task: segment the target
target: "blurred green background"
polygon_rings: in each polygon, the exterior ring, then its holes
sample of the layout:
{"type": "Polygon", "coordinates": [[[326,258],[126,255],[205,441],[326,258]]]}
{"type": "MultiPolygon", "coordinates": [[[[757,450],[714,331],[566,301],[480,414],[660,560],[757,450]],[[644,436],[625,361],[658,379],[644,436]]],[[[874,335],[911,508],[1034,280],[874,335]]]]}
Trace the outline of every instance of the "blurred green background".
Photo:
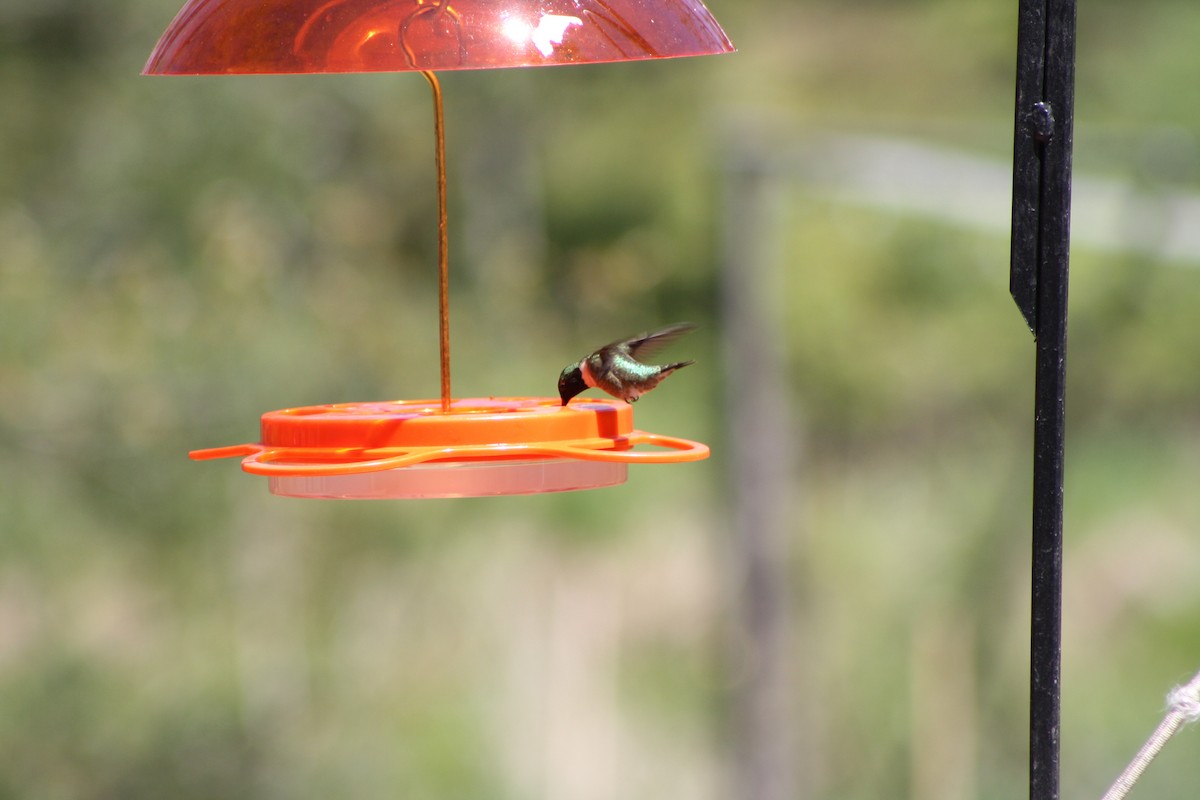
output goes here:
{"type": "MultiPolygon", "coordinates": [[[[711,442],[713,458],[697,465],[633,467],[626,486],[576,494],[452,501],[331,503],[277,498],[230,462],[189,463],[187,450],[254,440],[262,411],[314,403],[436,396],[438,390],[432,137],[428,89],[417,75],[151,79],[137,73],[178,6],[175,0],[2,0],[0,21],[0,798],[457,798],[532,799],[745,798],[736,707],[749,688],[739,540],[730,511],[734,488],[720,270],[737,261],[729,175],[750,163],[765,192],[754,234],[785,367],[776,376],[793,424],[785,531],[772,558],[786,580],[776,611],[786,631],[776,718],[790,790],[805,798],[1003,798],[1025,793],[1033,341],[1006,293],[1016,2],[711,0],[739,54],[667,62],[446,75],[455,395],[551,395],[561,366],[607,340],[684,318],[703,326],[670,351],[698,361],[637,406],[637,427],[711,442]]],[[[1200,667],[1200,251],[1188,236],[1199,230],[1200,6],[1179,0],[1101,1],[1080,8],[1066,505],[1063,797],[1098,797],[1158,721],[1166,690],[1200,667]]],[[[1192,797],[1200,780],[1194,735],[1172,744],[1136,790],[1142,798],[1192,797]]]]}

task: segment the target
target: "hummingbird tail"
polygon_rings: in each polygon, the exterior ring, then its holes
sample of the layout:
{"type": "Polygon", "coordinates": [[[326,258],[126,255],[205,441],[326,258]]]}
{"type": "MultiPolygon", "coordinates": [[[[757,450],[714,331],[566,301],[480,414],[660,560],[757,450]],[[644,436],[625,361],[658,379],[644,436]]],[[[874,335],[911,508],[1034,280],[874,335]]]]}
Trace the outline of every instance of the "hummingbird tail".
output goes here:
{"type": "Polygon", "coordinates": [[[666,365],[663,369],[663,374],[669,373],[681,368],[694,364],[695,360],[687,360],[685,361],[677,362],[666,365]]]}

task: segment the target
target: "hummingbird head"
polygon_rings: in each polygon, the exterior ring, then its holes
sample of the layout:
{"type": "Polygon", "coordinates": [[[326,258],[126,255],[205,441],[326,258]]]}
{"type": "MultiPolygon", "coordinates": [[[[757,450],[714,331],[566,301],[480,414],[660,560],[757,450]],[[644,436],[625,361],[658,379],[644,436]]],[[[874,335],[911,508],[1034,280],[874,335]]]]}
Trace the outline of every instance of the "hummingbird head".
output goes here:
{"type": "Polygon", "coordinates": [[[575,396],[588,388],[581,371],[579,363],[575,363],[564,368],[558,382],[558,390],[564,406],[575,396]]]}

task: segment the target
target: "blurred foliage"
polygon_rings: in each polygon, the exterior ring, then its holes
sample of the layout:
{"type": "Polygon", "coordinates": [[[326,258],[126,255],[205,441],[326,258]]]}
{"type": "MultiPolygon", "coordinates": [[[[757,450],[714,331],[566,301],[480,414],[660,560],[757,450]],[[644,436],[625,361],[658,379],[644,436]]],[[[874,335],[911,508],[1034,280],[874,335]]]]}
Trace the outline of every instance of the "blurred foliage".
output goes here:
{"type": "MultiPolygon", "coordinates": [[[[277,499],[230,463],[189,464],[186,450],[253,439],[260,412],[294,405],[437,394],[435,232],[429,96],[415,75],[153,79],[136,74],[176,4],[141,0],[0,5],[0,658],[0,798],[319,797],[631,798],[727,796],[728,688],[740,679],[732,602],[717,297],[723,169],[746,150],[790,146],[808,133],[850,131],[920,140],[1006,160],[1010,155],[1016,5],[963,1],[710,3],[741,51],[718,59],[447,75],[455,394],[549,394],[560,367],[602,341],[680,318],[704,324],[675,351],[700,362],[638,406],[639,427],[713,441],[714,458],[697,466],[633,468],[628,486],[574,495],[419,503],[325,503],[277,499]]],[[[803,430],[792,548],[798,736],[811,797],[1011,797],[1024,791],[1031,341],[1008,297],[1004,238],[835,202],[780,174],[770,229],[792,396],[803,430]]],[[[1164,690],[1200,666],[1200,528],[1196,265],[1076,247],[1072,268],[1064,701],[1064,796],[1098,796],[1156,722],[1164,690]]],[[[1199,9],[1180,0],[1104,1],[1081,7],[1076,170],[1169,190],[1195,192],[1199,9]]],[[[1181,740],[1146,777],[1142,797],[1186,797],[1200,779],[1193,741],[1181,740]]]]}

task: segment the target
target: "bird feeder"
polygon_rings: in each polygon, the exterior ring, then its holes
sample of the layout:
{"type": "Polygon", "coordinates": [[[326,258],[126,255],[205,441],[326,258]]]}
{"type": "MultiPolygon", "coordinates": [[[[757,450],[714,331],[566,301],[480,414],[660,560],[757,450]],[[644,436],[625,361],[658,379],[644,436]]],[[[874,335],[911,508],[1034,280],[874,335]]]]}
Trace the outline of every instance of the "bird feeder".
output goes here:
{"type": "Polygon", "coordinates": [[[625,482],[628,463],[662,463],[706,458],[708,447],[695,442],[634,430],[631,405],[617,400],[585,401],[561,407],[557,398],[514,398],[454,400],[447,414],[436,400],[325,405],[283,410],[262,415],[262,442],[193,452],[196,459],[242,456],[245,471],[268,477],[272,493],[289,496],[339,498],[404,498],[525,494],[602,487],[625,482]],[[655,450],[634,450],[639,445],[656,446],[655,450]]]}
{"type": "Polygon", "coordinates": [[[143,68],[146,75],[290,74],[419,71],[428,82],[433,96],[439,230],[439,337],[442,392],[439,400],[371,402],[284,409],[261,416],[261,442],[191,452],[194,460],[241,456],[244,471],[268,477],[272,493],[298,497],[377,498],[453,497],[536,493],[603,487],[625,482],[629,463],[670,463],[705,459],[710,451],[701,443],[635,430],[630,404],[611,400],[578,400],[564,406],[551,397],[453,398],[450,386],[446,179],[442,94],[436,71],[594,63],[729,53],[734,47],[700,0],[188,0],[164,33],[143,68]]]}

